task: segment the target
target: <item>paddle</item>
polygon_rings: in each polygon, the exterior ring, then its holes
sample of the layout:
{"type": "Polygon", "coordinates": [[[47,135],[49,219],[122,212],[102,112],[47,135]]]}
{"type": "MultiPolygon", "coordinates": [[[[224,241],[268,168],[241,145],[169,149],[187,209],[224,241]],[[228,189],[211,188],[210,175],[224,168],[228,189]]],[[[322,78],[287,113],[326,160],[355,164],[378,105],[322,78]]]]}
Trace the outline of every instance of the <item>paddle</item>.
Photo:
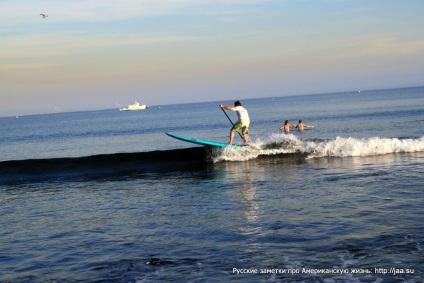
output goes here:
{"type": "MultiPolygon", "coordinates": [[[[220,107],[220,104],[219,106],[226,116],[232,125],[234,126],[234,124],[223,108],[220,107]]],[[[243,141],[244,141],[243,136],[239,133],[241,132],[237,132],[239,135],[241,139],[242,137],[243,141]]]]}

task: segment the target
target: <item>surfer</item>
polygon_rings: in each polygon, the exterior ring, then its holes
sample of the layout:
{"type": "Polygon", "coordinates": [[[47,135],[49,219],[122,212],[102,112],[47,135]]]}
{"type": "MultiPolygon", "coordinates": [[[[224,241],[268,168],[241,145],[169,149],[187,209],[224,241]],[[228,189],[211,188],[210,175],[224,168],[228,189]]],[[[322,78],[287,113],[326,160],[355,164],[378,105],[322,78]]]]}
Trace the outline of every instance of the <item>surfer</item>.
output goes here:
{"type": "Polygon", "coordinates": [[[298,126],[297,124],[296,127],[299,131],[303,131],[305,127],[306,128],[314,128],[314,126],[310,126],[303,123],[302,120],[299,120],[298,126]]]}
{"type": "Polygon", "coordinates": [[[290,132],[290,128],[294,128],[295,127],[294,125],[290,125],[289,120],[286,120],[284,124],[285,125],[283,125],[278,129],[283,130],[283,128],[285,133],[289,133],[290,132]]]}
{"type": "Polygon", "coordinates": [[[248,139],[250,120],[248,113],[248,111],[242,106],[241,102],[237,100],[237,101],[234,102],[234,107],[222,105],[221,103],[220,106],[223,110],[224,109],[231,111],[236,111],[238,117],[238,121],[234,124],[230,131],[230,139],[228,144],[232,145],[234,137],[234,132],[238,132],[238,131],[242,130],[243,138],[245,144],[249,144],[249,137],[248,139]]]}

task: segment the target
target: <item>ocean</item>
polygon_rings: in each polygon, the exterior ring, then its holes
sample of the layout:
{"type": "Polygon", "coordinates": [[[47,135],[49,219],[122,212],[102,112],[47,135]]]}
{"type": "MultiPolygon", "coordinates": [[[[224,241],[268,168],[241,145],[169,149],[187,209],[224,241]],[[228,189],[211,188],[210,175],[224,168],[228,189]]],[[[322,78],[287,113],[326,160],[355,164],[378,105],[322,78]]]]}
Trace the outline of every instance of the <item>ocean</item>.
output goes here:
{"type": "MultiPolygon", "coordinates": [[[[217,104],[232,105],[233,101],[224,101],[171,105],[151,106],[148,110],[121,112],[117,109],[0,118],[0,283],[29,282],[105,282],[116,283],[184,282],[424,282],[424,87],[250,99],[239,98],[251,117],[250,146],[237,149],[203,147],[173,139],[164,133],[170,133],[227,143],[231,124],[217,104]],[[294,129],[287,135],[278,129],[287,120],[296,125],[299,119],[315,128],[300,132],[294,129]]],[[[232,121],[236,120],[235,112],[227,112],[232,121]]],[[[236,133],[235,142],[240,145],[243,141],[236,133]]]]}

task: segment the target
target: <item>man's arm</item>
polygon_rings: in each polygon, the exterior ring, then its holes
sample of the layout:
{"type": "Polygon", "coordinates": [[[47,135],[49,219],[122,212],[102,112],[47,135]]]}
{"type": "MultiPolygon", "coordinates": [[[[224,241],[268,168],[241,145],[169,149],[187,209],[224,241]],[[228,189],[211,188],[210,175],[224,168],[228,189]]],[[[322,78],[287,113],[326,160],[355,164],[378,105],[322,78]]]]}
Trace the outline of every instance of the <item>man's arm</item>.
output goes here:
{"type": "Polygon", "coordinates": [[[226,106],[222,104],[220,104],[220,107],[227,110],[232,111],[233,111],[233,107],[229,106],[226,106]]]}

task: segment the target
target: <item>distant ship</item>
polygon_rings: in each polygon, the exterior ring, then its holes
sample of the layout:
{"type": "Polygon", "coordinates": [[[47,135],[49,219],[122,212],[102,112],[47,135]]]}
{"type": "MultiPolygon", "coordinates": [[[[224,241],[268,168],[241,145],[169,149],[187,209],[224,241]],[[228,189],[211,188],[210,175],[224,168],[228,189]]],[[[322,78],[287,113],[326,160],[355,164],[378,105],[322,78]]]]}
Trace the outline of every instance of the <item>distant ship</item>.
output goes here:
{"type": "Polygon", "coordinates": [[[128,105],[128,107],[126,108],[121,108],[118,110],[123,111],[127,111],[140,110],[144,110],[148,109],[149,106],[144,104],[142,105],[138,104],[140,103],[138,102],[137,101],[132,104],[128,105]]]}

